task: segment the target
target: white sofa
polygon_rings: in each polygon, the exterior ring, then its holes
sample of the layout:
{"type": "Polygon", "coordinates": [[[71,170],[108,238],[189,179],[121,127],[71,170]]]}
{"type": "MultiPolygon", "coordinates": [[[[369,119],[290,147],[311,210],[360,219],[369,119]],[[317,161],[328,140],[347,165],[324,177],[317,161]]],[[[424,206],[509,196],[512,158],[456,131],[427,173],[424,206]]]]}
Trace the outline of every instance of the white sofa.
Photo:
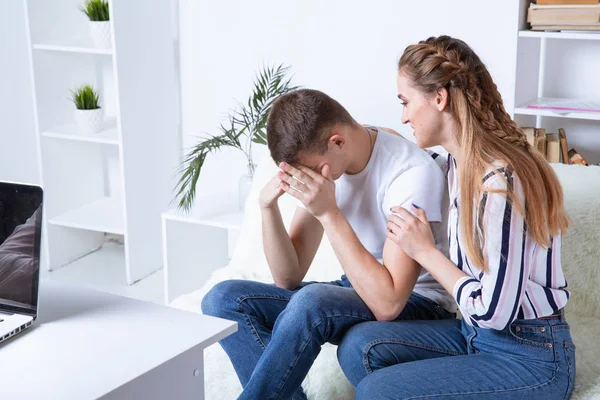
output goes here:
{"type": "MultiPolygon", "coordinates": [[[[567,307],[567,316],[577,350],[577,368],[576,387],[572,399],[600,399],[600,318],[600,167],[553,165],[563,185],[567,210],[574,223],[563,241],[562,260],[572,297],[567,307]]],[[[261,221],[257,200],[260,189],[278,170],[270,159],[264,159],[257,169],[252,188],[246,204],[244,220],[238,242],[228,266],[215,271],[210,279],[199,290],[175,299],[171,306],[199,313],[201,299],[216,283],[228,279],[248,279],[266,282],[273,282],[262,250],[261,221]]],[[[352,399],[354,390],[343,374],[336,359],[336,346],[326,344],[304,382],[303,387],[310,400],[323,400],[352,399]]],[[[215,345],[205,350],[205,384],[207,400],[224,400],[235,399],[242,390],[230,362],[220,346],[215,345]]],[[[328,241],[324,238],[306,279],[324,281],[338,279],[343,272],[328,241]]],[[[287,195],[280,199],[280,207],[287,227],[290,222],[297,203],[287,195]]]]}

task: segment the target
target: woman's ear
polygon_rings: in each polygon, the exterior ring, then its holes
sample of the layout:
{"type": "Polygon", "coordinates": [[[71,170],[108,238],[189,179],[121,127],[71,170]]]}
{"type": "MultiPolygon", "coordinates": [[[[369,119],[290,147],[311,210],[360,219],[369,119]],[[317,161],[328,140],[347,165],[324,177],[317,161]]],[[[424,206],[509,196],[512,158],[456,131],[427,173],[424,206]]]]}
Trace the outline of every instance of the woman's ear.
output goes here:
{"type": "Polygon", "coordinates": [[[437,90],[435,97],[435,104],[439,111],[445,111],[449,103],[449,93],[447,89],[445,88],[441,88],[437,90]]]}

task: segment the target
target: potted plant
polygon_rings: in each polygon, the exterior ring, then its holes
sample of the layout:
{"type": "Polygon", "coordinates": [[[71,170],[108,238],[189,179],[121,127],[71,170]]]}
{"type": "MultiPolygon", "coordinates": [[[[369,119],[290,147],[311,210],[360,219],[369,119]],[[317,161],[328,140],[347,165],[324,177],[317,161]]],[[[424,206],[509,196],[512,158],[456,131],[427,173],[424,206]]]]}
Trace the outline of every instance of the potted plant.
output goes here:
{"type": "Polygon", "coordinates": [[[178,199],[178,209],[189,211],[193,204],[196,192],[196,185],[206,158],[208,154],[213,153],[225,146],[236,148],[243,152],[247,159],[247,173],[241,177],[239,184],[239,200],[241,209],[248,193],[255,166],[252,157],[252,143],[266,145],[266,124],[269,111],[276,98],[298,88],[291,85],[291,79],[285,78],[289,68],[281,65],[277,67],[264,67],[255,80],[252,93],[249,97],[246,104],[241,104],[229,114],[227,125],[220,124],[220,134],[204,138],[188,152],[183,161],[179,171],[181,175],[176,188],[176,199],[178,199]]]}
{"type": "Polygon", "coordinates": [[[86,1],[81,9],[89,18],[90,34],[96,47],[101,48],[109,48],[112,46],[109,16],[109,5],[107,0],[86,0],[86,1]]]}
{"type": "Polygon", "coordinates": [[[104,117],[103,109],[99,106],[99,96],[92,86],[88,85],[83,85],[72,92],[72,99],[76,107],[75,114],[75,119],[81,133],[85,135],[93,135],[101,130],[104,117]]]}

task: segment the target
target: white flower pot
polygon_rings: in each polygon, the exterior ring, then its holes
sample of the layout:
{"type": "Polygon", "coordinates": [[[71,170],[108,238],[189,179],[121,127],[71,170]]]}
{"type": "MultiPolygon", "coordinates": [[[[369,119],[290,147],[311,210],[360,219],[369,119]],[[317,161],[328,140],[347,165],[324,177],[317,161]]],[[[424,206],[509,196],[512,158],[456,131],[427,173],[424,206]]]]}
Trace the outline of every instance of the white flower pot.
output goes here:
{"type": "Polygon", "coordinates": [[[75,118],[80,134],[85,135],[93,135],[97,133],[102,130],[102,128],[104,117],[104,113],[102,108],[91,110],[85,110],[75,109],[75,118]]]}
{"type": "Polygon", "coordinates": [[[90,34],[94,44],[98,48],[108,48],[112,47],[111,32],[110,25],[110,21],[90,21],[90,34]]]}

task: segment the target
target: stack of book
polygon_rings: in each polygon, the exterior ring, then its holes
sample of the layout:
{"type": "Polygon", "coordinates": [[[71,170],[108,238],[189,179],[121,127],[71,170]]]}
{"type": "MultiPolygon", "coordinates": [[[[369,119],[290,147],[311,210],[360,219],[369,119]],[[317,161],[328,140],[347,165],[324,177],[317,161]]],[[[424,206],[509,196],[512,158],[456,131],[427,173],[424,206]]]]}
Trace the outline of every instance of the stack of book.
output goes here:
{"type": "Polygon", "coordinates": [[[531,146],[539,151],[545,156],[549,163],[579,164],[588,165],[588,162],[574,149],[567,150],[568,148],[565,130],[560,128],[557,133],[546,133],[545,128],[523,127],[521,129],[526,136],[528,141],[531,146]]]}
{"type": "Polygon", "coordinates": [[[531,24],[531,30],[580,30],[587,31],[600,30],[600,0],[537,0],[537,3],[531,3],[528,11],[527,21],[531,24]]]}

